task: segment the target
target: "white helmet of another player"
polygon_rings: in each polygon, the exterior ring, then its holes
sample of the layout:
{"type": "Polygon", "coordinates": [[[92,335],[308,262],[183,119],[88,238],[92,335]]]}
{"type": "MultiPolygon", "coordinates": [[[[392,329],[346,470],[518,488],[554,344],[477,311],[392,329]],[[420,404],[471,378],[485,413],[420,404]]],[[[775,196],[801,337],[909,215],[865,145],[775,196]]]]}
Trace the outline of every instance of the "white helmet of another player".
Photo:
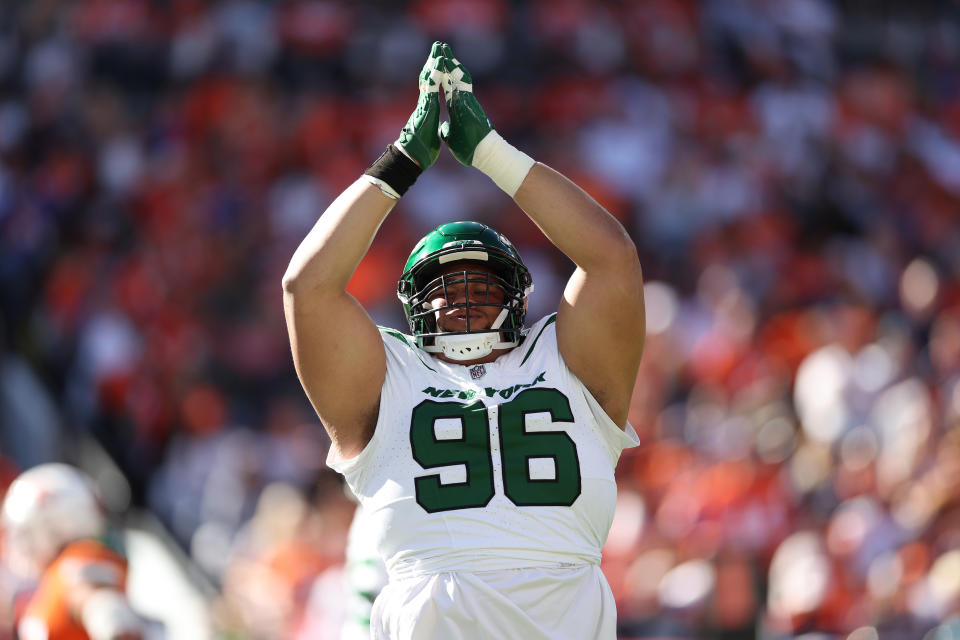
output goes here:
{"type": "Polygon", "coordinates": [[[19,572],[33,574],[43,570],[64,546],[73,541],[101,535],[106,523],[106,517],[90,478],[74,467],[59,463],[50,463],[37,466],[22,473],[10,486],[4,500],[2,510],[2,523],[4,531],[4,555],[11,568],[19,572]]]}

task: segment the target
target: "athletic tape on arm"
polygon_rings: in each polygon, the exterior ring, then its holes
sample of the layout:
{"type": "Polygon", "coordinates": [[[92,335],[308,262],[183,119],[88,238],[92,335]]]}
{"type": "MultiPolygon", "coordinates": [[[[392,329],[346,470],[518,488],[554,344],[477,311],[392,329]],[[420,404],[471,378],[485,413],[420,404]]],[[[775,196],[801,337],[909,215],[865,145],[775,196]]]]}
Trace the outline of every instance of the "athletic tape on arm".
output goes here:
{"type": "Polygon", "coordinates": [[[535,162],[531,157],[506,142],[495,130],[491,130],[478,144],[474,153],[472,165],[490,177],[504,192],[513,197],[535,162]]]}

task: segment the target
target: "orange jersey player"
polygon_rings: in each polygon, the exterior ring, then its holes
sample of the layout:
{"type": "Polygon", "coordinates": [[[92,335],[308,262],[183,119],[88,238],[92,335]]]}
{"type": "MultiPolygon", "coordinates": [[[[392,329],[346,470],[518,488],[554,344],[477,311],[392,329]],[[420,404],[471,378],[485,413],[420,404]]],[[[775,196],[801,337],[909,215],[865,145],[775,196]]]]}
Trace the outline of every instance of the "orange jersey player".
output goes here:
{"type": "Polygon", "coordinates": [[[2,514],[4,533],[4,560],[15,573],[36,579],[36,586],[22,601],[17,614],[16,629],[18,640],[139,640],[142,636],[142,620],[129,606],[125,593],[127,566],[125,558],[101,539],[107,531],[105,515],[89,479],[75,468],[60,463],[40,465],[21,474],[11,486],[4,500],[2,514]]]}

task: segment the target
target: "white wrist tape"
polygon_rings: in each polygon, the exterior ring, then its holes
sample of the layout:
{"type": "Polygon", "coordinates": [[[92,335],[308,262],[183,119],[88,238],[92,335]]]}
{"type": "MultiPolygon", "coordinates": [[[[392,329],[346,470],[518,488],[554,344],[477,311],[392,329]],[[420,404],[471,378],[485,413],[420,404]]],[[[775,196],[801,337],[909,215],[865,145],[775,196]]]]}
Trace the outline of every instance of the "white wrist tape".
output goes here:
{"type": "Polygon", "coordinates": [[[383,180],[367,174],[363,174],[362,177],[371,183],[377,186],[384,195],[398,201],[401,197],[401,195],[383,180]]]}
{"type": "Polygon", "coordinates": [[[513,197],[535,162],[531,157],[506,142],[495,130],[491,130],[481,141],[475,149],[472,161],[472,165],[490,177],[504,192],[513,197]]]}

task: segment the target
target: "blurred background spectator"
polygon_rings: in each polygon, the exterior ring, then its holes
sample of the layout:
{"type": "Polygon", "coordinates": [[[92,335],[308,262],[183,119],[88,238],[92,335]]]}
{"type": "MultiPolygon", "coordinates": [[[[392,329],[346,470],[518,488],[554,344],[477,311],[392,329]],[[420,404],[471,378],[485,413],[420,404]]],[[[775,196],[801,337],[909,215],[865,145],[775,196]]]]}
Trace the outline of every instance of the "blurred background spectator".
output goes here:
{"type": "MultiPolygon", "coordinates": [[[[295,379],[283,326],[280,279],[293,250],[332,196],[351,183],[397,134],[416,97],[415,78],[432,40],[445,39],[472,70],[477,91],[498,130],[518,147],[574,178],[625,224],[639,247],[647,279],[648,342],[630,417],[644,443],[621,459],[620,503],[603,564],[617,597],[623,638],[831,638],[904,640],[960,638],[960,5],[946,1],[913,3],[810,0],[467,0],[352,3],[344,0],[8,0],[0,27],[0,478],[45,460],[78,461],[86,443],[98,442],[129,482],[129,502],[157,515],[197,581],[211,583],[212,635],[234,638],[334,637],[337,611],[316,606],[341,578],[353,505],[323,462],[328,444],[295,379]]],[[[572,267],[487,179],[444,154],[393,211],[350,286],[378,323],[405,329],[394,286],[410,248],[430,227],[453,218],[488,221],[518,244],[537,284],[530,315],[546,313],[572,267]]]]}

